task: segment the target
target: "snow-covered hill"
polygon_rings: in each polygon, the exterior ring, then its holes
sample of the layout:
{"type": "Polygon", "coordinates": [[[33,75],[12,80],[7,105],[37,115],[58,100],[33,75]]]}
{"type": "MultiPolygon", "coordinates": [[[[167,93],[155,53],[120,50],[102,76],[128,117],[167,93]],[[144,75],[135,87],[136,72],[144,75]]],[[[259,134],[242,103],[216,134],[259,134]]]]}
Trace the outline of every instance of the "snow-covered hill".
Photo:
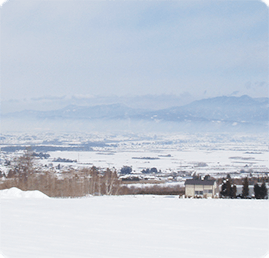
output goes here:
{"type": "Polygon", "coordinates": [[[104,196],[76,199],[1,199],[1,251],[7,258],[34,258],[38,257],[63,258],[86,258],[90,257],[99,258],[135,258],[139,257],[148,258],[164,257],[175,258],[181,257],[188,258],[195,258],[199,257],[208,258],[263,258],[268,251],[268,215],[269,209],[268,200],[235,200],[201,199],[181,199],[177,197],[165,196],[104,196]]]}

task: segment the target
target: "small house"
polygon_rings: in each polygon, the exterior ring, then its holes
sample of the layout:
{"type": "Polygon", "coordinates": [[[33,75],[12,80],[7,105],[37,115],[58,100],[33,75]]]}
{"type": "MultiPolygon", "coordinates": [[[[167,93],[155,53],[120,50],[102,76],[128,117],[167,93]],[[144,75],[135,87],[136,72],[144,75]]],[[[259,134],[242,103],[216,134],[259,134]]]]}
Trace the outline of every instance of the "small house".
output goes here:
{"type": "Polygon", "coordinates": [[[187,179],[185,182],[185,196],[188,197],[195,197],[195,196],[199,197],[203,197],[207,198],[208,197],[214,197],[217,193],[217,185],[216,180],[209,180],[191,179],[187,179]]]}

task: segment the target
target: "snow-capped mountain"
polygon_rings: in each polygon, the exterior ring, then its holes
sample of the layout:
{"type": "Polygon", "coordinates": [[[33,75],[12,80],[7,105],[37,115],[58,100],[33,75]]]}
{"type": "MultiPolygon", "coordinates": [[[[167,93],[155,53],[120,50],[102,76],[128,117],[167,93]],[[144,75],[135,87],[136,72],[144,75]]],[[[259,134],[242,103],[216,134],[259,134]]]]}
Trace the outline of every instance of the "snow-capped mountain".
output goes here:
{"type": "Polygon", "coordinates": [[[261,98],[255,99],[245,95],[240,97],[229,97],[225,96],[198,100],[186,105],[181,106],[180,105],[171,108],[155,110],[155,111],[137,108],[132,108],[123,104],[116,104],[89,106],[70,105],[61,109],[50,111],[41,111],[29,110],[2,115],[2,119],[9,118],[14,119],[18,118],[23,119],[29,119],[53,121],[61,121],[65,120],[94,122],[95,121],[120,121],[129,120],[135,123],[135,121],[152,121],[156,123],[164,122],[182,123],[180,124],[189,123],[199,123],[205,125],[212,125],[212,123],[233,126],[239,125],[248,126],[250,125],[255,126],[267,127],[268,123],[268,98],[261,98]]]}

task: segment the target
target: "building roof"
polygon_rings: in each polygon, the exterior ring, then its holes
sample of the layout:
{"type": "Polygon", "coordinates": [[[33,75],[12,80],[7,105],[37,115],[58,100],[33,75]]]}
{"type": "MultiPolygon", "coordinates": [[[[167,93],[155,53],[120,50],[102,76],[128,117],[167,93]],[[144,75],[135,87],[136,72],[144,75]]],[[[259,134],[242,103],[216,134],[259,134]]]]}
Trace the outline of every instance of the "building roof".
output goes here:
{"type": "Polygon", "coordinates": [[[216,180],[202,180],[192,179],[188,179],[185,181],[185,185],[214,185],[215,181],[216,180]]]}

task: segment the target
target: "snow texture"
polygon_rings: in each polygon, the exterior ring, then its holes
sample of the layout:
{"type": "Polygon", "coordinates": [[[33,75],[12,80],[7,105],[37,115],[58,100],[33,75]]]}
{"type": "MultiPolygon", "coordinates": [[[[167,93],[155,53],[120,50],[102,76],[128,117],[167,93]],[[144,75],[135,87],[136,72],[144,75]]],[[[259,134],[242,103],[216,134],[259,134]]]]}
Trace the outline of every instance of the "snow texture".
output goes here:
{"type": "Polygon", "coordinates": [[[182,199],[172,196],[103,196],[85,198],[69,199],[51,198],[43,199],[19,198],[1,199],[1,241],[0,249],[7,258],[84,258],[88,257],[101,258],[135,258],[139,257],[148,258],[166,257],[173,258],[183,257],[188,258],[263,258],[268,251],[268,217],[269,211],[268,200],[233,200],[211,199],[182,199]]]}
{"type": "Polygon", "coordinates": [[[0,198],[49,198],[48,196],[41,192],[36,190],[32,191],[23,191],[15,187],[11,187],[13,188],[2,190],[0,192],[0,198]]]}

